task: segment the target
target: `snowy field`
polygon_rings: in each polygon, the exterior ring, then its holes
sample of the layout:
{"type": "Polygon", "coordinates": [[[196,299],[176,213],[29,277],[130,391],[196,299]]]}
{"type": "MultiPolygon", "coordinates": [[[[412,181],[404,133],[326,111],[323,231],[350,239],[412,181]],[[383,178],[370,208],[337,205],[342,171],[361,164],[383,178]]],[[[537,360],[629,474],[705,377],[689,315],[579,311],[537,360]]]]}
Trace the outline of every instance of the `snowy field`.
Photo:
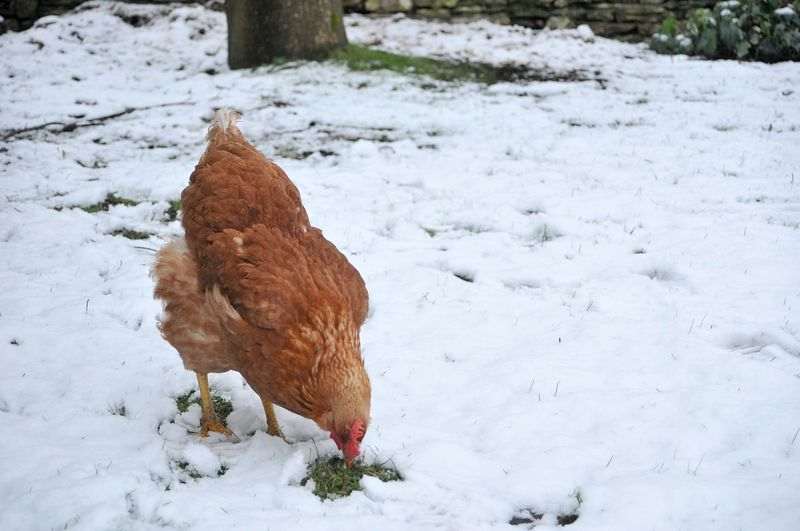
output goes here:
{"type": "Polygon", "coordinates": [[[250,71],[228,71],[224,15],[200,7],[126,7],[102,2],[61,18],[42,18],[31,31],[0,36],[0,133],[50,122],[79,122],[139,107],[155,106],[74,130],[57,125],[0,140],[0,530],[110,529],[516,529],[508,521],[528,510],[545,514],[536,529],[555,528],[557,514],[579,514],[569,530],[796,530],[800,519],[800,64],[743,64],[656,56],[643,46],[604,40],[576,30],[540,33],[483,23],[453,26],[400,19],[347,18],[349,39],[397,51],[585,73],[592,81],[482,85],[446,83],[385,72],[355,73],[333,64],[293,64],[250,71]],[[336,448],[311,422],[281,410],[278,414],[291,444],[265,435],[261,403],[236,372],[212,376],[212,386],[234,402],[230,423],[243,442],[198,439],[196,407],[179,415],[174,398],[197,384],[154,326],[159,310],[148,274],[155,248],[181,232],[179,221],[167,221],[168,201],[177,199],[202,150],[211,109],[225,105],[243,111],[243,131],[259,148],[283,166],[301,190],[309,215],[362,272],[370,290],[372,313],[362,332],[363,351],[373,384],[373,418],[365,443],[369,460],[394,462],[406,481],[364,480],[364,491],[323,503],[301,481],[308,463],[336,448]],[[139,202],[93,213],[77,208],[100,202],[110,193],[139,202]],[[128,240],[119,230],[146,232],[148,239],[128,240]]]}

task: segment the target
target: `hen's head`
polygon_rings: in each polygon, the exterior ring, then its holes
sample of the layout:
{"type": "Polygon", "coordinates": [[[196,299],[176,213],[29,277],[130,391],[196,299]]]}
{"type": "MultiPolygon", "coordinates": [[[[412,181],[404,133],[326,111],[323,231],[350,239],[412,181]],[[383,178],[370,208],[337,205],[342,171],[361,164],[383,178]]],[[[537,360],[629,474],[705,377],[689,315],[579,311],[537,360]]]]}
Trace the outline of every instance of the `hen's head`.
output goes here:
{"type": "Polygon", "coordinates": [[[366,433],[369,421],[370,405],[370,392],[369,381],[365,379],[365,385],[355,385],[346,390],[339,395],[333,405],[329,419],[329,425],[324,427],[329,431],[333,440],[344,455],[345,462],[349,467],[360,454],[360,446],[366,433]]]}
{"type": "Polygon", "coordinates": [[[339,449],[343,452],[345,461],[349,467],[360,454],[360,446],[365,436],[369,424],[371,391],[368,378],[361,364],[357,364],[349,372],[348,376],[341,379],[338,383],[337,388],[331,395],[330,409],[319,418],[315,419],[321,428],[330,432],[331,437],[339,449]]]}
{"type": "Polygon", "coordinates": [[[337,446],[343,453],[346,465],[350,466],[353,460],[360,455],[360,445],[366,433],[367,424],[362,420],[357,418],[350,426],[340,431],[331,431],[331,437],[337,446]]]}

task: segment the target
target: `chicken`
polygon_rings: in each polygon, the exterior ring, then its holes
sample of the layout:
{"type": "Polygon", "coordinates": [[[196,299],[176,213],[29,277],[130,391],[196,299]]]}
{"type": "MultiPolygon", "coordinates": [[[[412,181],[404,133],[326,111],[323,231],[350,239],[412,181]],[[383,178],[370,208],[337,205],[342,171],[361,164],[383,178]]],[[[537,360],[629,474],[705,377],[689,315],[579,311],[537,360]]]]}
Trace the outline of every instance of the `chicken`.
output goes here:
{"type": "Polygon", "coordinates": [[[329,433],[349,464],[360,454],[360,445],[369,424],[371,389],[361,354],[359,331],[367,315],[368,295],[363,279],[342,253],[310,224],[299,193],[284,171],[249,144],[235,124],[239,115],[226,109],[217,112],[209,129],[207,147],[182,194],[184,238],[165,245],[158,253],[153,269],[156,298],[163,300],[164,310],[159,325],[163,337],[178,351],[186,369],[196,371],[201,395],[202,416],[201,435],[216,431],[232,435],[215,416],[208,390],[208,373],[237,370],[260,397],[264,405],[269,435],[282,436],[273,408],[273,403],[312,420],[329,433]]]}

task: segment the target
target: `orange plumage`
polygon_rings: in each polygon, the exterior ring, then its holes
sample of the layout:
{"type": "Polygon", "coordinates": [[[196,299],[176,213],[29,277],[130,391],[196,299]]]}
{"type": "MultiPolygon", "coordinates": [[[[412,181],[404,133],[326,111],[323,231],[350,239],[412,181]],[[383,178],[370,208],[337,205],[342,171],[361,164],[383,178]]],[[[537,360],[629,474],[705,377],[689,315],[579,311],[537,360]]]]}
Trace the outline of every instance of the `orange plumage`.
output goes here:
{"type": "Polygon", "coordinates": [[[370,385],[360,352],[359,330],[367,315],[368,295],[360,274],[318,228],[311,226],[297,189],[282,170],[247,142],[235,124],[236,114],[219,110],[210,128],[207,147],[182,194],[184,239],[168,244],[159,252],[153,271],[156,283],[155,296],[165,303],[160,327],[164,338],[178,350],[186,368],[201,374],[238,370],[263,400],[270,423],[271,402],[312,420],[329,432],[349,461],[358,454],[359,444],[369,421],[370,385]]]}

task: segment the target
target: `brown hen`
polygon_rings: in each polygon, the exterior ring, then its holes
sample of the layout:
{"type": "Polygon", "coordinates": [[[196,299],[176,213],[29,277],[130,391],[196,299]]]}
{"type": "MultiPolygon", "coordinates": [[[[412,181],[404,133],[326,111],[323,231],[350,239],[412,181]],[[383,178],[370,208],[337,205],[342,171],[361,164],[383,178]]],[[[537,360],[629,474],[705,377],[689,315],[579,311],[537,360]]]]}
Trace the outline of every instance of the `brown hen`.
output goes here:
{"type": "Polygon", "coordinates": [[[323,429],[328,431],[349,462],[359,454],[359,447],[370,418],[370,383],[361,357],[359,331],[367,315],[368,296],[363,279],[342,253],[310,224],[298,191],[282,169],[251,146],[236,126],[237,113],[218,110],[208,132],[208,145],[182,194],[184,238],[166,245],[159,251],[153,270],[156,297],[165,303],[160,325],[163,337],[179,351],[185,367],[197,373],[203,410],[202,435],[214,430],[231,434],[216,418],[208,391],[207,373],[237,370],[263,400],[270,435],[281,435],[272,403],[315,421],[323,429]]]}

